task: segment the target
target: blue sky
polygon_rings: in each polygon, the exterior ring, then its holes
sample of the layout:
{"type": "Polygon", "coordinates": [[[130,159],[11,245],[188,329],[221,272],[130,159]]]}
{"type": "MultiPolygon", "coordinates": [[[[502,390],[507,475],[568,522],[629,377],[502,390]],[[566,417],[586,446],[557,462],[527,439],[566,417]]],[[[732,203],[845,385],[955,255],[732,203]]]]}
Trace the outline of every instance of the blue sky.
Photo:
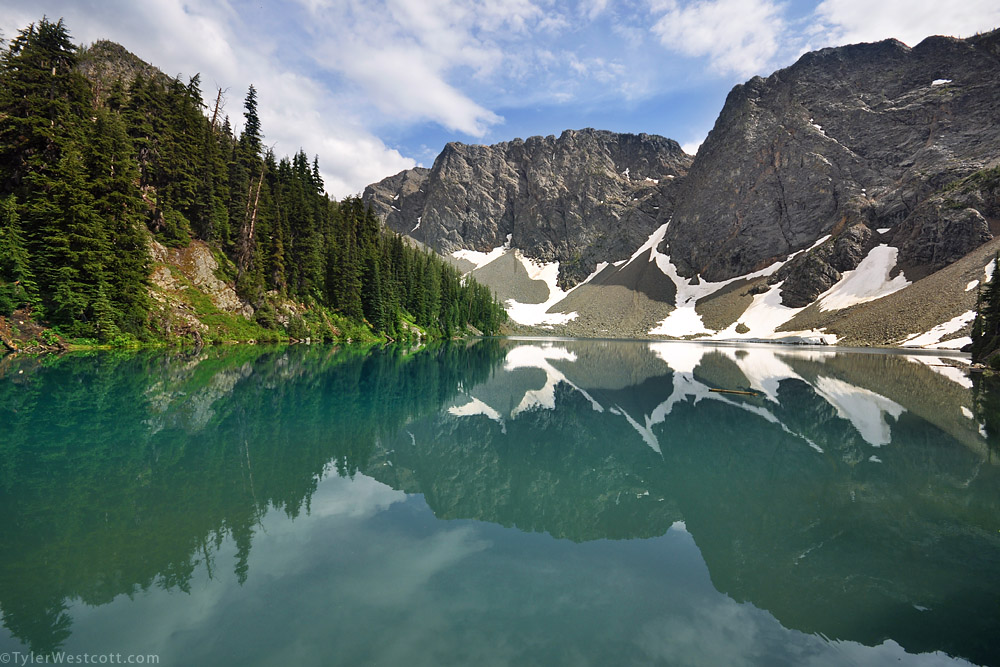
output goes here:
{"type": "Polygon", "coordinates": [[[419,163],[428,167],[446,142],[489,143],[583,127],[660,134],[677,140],[691,153],[705,137],[733,85],[793,63],[800,54],[820,47],[895,37],[912,46],[931,33],[966,36],[1000,26],[1000,4],[994,0],[967,0],[950,4],[934,0],[582,0],[292,0],[281,2],[224,0],[2,0],[0,28],[6,38],[40,16],[63,17],[76,42],[89,43],[102,38],[114,40],[171,75],[200,73],[207,98],[217,85],[227,90],[227,111],[238,128],[242,121],[242,101],[249,83],[258,88],[264,137],[280,156],[302,149],[318,155],[328,191],[337,198],[360,191],[365,185],[419,163]]]}

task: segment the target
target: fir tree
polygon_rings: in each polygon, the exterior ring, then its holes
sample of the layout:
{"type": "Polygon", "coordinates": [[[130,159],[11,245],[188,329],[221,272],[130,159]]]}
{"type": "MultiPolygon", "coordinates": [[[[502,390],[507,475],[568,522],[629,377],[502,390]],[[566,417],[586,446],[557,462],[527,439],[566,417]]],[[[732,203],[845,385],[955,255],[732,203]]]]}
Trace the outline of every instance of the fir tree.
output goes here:
{"type": "Polygon", "coordinates": [[[0,200],[0,314],[7,315],[20,306],[33,303],[38,292],[31,266],[13,195],[0,200]]]}
{"type": "Polygon", "coordinates": [[[1000,253],[994,259],[992,277],[981,290],[977,299],[977,314],[973,326],[972,339],[972,356],[974,361],[981,362],[993,357],[1000,348],[1000,253]]]}
{"type": "Polygon", "coordinates": [[[76,51],[61,19],[55,24],[44,18],[20,32],[10,45],[0,62],[0,114],[3,118],[0,128],[0,171],[4,174],[0,194],[18,190],[23,197],[25,180],[31,172],[46,169],[58,161],[65,146],[79,140],[83,120],[89,110],[89,85],[76,68],[76,51]]]}
{"type": "Polygon", "coordinates": [[[31,194],[25,206],[26,218],[40,231],[37,249],[33,254],[36,274],[48,317],[54,322],[64,325],[67,331],[77,334],[94,333],[90,322],[93,314],[91,308],[97,297],[98,286],[105,282],[105,271],[111,255],[104,232],[102,220],[95,210],[93,198],[88,190],[82,158],[75,148],[68,148],[54,170],[49,173],[30,175],[31,194]]]}
{"type": "Polygon", "coordinates": [[[94,211],[102,219],[105,235],[114,249],[107,257],[106,272],[107,282],[100,286],[101,298],[106,299],[115,327],[139,335],[144,330],[148,308],[148,278],[150,261],[146,240],[141,228],[144,205],[135,184],[138,177],[138,169],[133,157],[134,151],[122,121],[118,115],[105,109],[98,109],[88,147],[87,164],[94,211]]]}
{"type": "Polygon", "coordinates": [[[257,109],[257,94],[254,86],[250,85],[244,102],[245,114],[244,112],[245,122],[244,129],[240,139],[241,143],[245,148],[247,155],[256,158],[261,154],[262,142],[261,126],[257,109]]]}

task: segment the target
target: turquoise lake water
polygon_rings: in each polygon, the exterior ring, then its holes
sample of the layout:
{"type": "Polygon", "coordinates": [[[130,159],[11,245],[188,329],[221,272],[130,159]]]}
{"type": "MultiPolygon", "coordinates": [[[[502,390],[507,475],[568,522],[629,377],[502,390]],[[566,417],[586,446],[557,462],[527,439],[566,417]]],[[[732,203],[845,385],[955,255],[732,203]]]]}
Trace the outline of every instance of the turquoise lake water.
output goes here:
{"type": "Polygon", "coordinates": [[[590,341],[487,340],[422,348],[244,347],[185,354],[149,353],[0,358],[0,656],[107,654],[156,656],[160,665],[765,665],[1000,664],[1000,440],[985,389],[947,358],[784,346],[590,341]]]}

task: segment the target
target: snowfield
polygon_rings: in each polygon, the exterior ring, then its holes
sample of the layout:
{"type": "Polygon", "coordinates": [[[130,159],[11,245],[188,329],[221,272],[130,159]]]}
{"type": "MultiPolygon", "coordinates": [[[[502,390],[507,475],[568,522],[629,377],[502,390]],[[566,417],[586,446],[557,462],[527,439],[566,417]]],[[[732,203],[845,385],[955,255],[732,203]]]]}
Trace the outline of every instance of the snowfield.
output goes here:
{"type": "MultiPolygon", "coordinates": [[[[798,314],[810,307],[792,308],[782,304],[782,282],[771,285],[766,292],[755,294],[749,306],[726,328],[719,330],[708,328],[696,308],[697,304],[735,282],[770,276],[801,254],[809,252],[830,240],[830,235],[823,236],[810,247],[797,251],[759,271],[718,282],[682,277],[669,254],[660,250],[670,224],[669,220],[654,231],[640,247],[626,260],[600,262],[586,279],[566,292],[558,286],[559,262],[543,262],[524,256],[520,250],[512,248],[509,235],[505,244],[486,252],[460,250],[453,253],[454,257],[468,261],[476,270],[510,254],[523,266],[531,280],[544,282],[548,295],[543,303],[523,303],[511,298],[505,304],[509,316],[516,323],[550,329],[574,321],[579,313],[547,312],[580,287],[590,284],[610,267],[623,272],[637,263],[652,264],[676,290],[674,309],[648,329],[648,335],[721,341],[768,340],[832,346],[838,342],[838,336],[822,330],[778,331],[798,314]]],[[[885,297],[912,285],[897,268],[899,249],[883,243],[872,249],[853,271],[845,271],[839,281],[817,297],[813,304],[820,312],[835,312],[885,297]]],[[[968,337],[946,339],[960,331],[972,321],[974,314],[970,310],[926,331],[913,334],[897,342],[899,346],[938,349],[959,349],[970,342],[968,337]]],[[[971,291],[991,278],[993,262],[984,267],[982,279],[969,282],[965,291],[971,291]]]]}

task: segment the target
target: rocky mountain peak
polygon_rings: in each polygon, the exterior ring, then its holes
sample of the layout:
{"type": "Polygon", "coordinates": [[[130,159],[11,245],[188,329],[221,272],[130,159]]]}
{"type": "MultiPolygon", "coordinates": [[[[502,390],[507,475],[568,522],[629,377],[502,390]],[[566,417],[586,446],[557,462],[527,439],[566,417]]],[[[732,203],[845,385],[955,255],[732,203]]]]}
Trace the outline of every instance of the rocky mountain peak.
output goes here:
{"type": "Polygon", "coordinates": [[[897,40],[824,49],[804,55],[792,66],[734,88],[691,169],[665,242],[682,275],[721,280],[744,274],[812,244],[819,237],[863,221],[874,229],[906,224],[920,202],[945,185],[991,165],[997,160],[1000,131],[996,118],[1000,64],[988,38],[978,41],[931,37],[911,49],[897,40]]]}
{"type": "Polygon", "coordinates": [[[1000,240],[1000,30],[965,39],[930,36],[912,48],[895,39],[823,49],[802,55],[793,65],[733,87],[713,128],[693,159],[669,138],[584,129],[484,146],[449,144],[430,170],[404,172],[367,188],[365,198],[391,227],[445,254],[463,257],[479,279],[497,289],[517,322],[571,335],[780,338],[900,345],[914,340],[958,348],[969,329],[976,288],[987,278],[983,271],[1000,240]]]}
{"type": "Polygon", "coordinates": [[[560,136],[537,136],[486,146],[450,142],[428,170],[408,170],[366,188],[364,199],[385,219],[387,226],[446,254],[463,248],[485,252],[507,244],[540,261],[560,261],[560,282],[569,287],[592,273],[599,261],[627,259],[633,249],[650,235],[661,212],[672,210],[674,183],[682,179],[693,158],[685,154],[676,141],[650,134],[621,134],[590,128],[564,131],[560,136]]]}

